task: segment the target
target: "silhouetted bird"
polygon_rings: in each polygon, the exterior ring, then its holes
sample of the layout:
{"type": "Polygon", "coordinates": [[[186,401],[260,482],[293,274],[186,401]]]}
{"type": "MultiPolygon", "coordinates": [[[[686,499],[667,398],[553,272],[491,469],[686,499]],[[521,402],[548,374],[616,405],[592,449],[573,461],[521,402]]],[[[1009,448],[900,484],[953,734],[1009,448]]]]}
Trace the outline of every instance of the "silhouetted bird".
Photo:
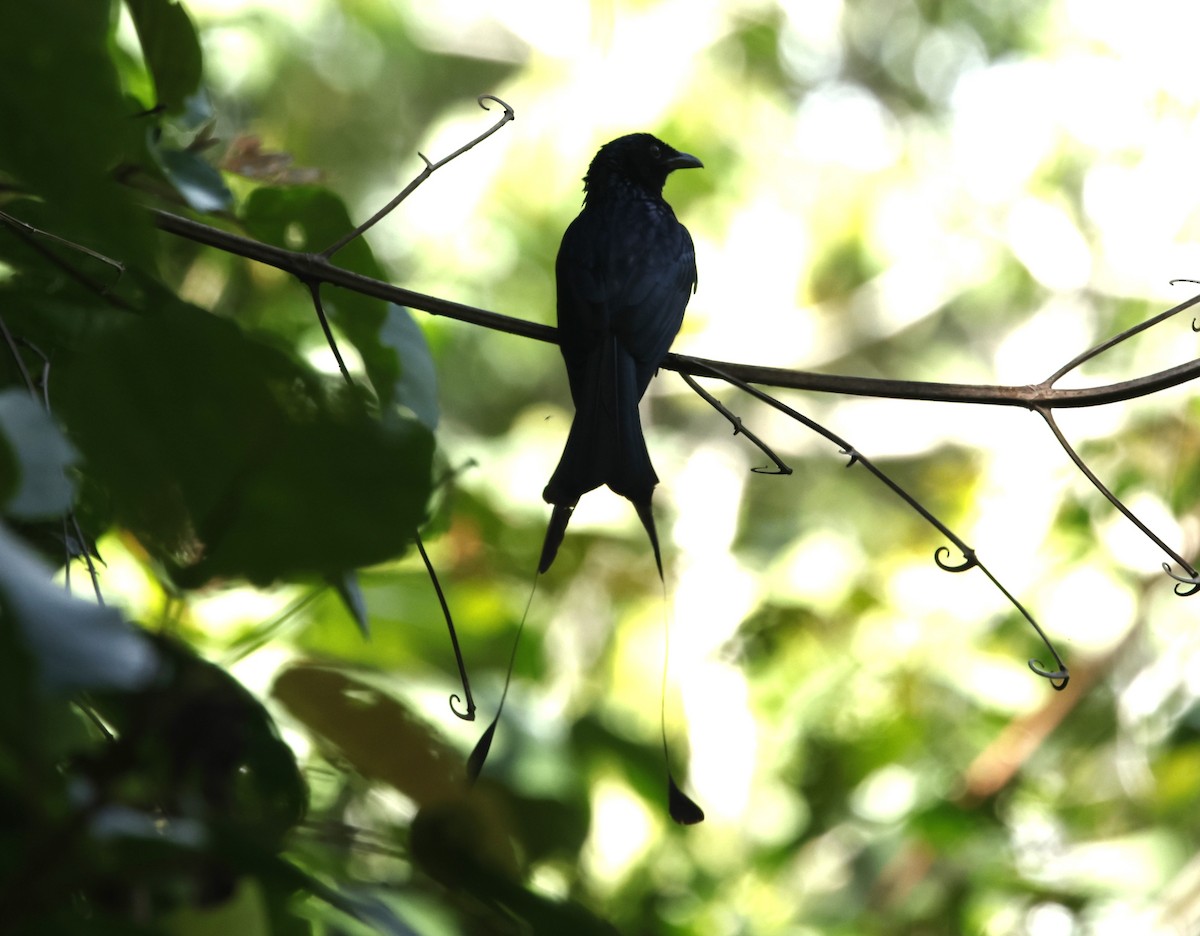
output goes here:
{"type": "Polygon", "coordinates": [[[543,498],[554,506],[538,569],[544,573],[553,562],[576,503],[583,494],[604,484],[633,503],[652,543],[660,576],[663,568],[650,502],[657,480],[642,433],[638,404],[681,326],[684,311],[698,280],[692,239],[661,195],[667,176],[675,169],[703,167],[700,160],[642,132],[608,142],[597,152],[586,174],[584,208],[564,234],[556,262],[558,331],[576,413],[558,466],[544,491],[543,498]]]}

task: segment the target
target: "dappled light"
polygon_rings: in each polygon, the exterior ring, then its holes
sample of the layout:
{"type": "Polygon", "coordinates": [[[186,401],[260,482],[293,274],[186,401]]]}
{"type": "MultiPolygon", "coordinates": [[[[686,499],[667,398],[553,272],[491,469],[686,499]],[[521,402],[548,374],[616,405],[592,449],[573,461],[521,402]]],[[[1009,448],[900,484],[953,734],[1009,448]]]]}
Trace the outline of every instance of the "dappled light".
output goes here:
{"type": "Polygon", "coordinates": [[[58,906],[85,906],[102,934],[163,923],[192,934],[217,906],[248,933],[529,933],[1114,936],[1196,932],[1200,774],[1200,598],[1189,598],[1200,531],[1200,434],[1193,376],[1196,305],[1069,367],[1075,357],[1196,294],[1200,267],[1200,93],[1191,56],[1200,10],[1172,2],[841,0],[635,0],[494,3],[343,0],[113,1],[110,16],[44,39],[80,97],[66,106],[15,35],[44,36],[33,13],[0,13],[0,78],[31,91],[0,106],[0,210],[0,657],[0,754],[20,783],[0,780],[0,805],[15,817],[0,867],[0,915],[20,932],[84,933],[58,906]],[[663,195],[693,238],[698,279],[675,343],[640,405],[657,497],[588,490],[542,499],[575,411],[555,336],[556,252],[584,200],[583,175],[600,145],[633,131],[651,132],[704,163],[668,178],[663,195]],[[98,623],[141,664],[98,652],[73,671],[47,648],[98,623]],[[569,513],[561,543],[539,570],[549,499],[569,513]],[[52,574],[62,603],[45,633],[31,628],[52,574]],[[951,404],[932,382],[986,389],[989,399],[951,404]],[[1142,378],[1147,384],[1102,404],[1075,396],[1142,378]],[[810,372],[876,380],[817,393],[810,372]]]}

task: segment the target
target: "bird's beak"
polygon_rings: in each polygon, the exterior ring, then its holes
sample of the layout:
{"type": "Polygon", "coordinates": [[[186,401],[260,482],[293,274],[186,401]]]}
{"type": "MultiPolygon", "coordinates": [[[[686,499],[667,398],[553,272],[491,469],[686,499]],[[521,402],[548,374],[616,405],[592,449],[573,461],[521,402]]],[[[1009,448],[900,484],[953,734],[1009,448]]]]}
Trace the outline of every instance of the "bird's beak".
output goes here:
{"type": "Polygon", "coordinates": [[[670,171],[689,168],[703,168],[703,164],[700,159],[690,154],[680,152],[664,161],[663,165],[670,171]]]}

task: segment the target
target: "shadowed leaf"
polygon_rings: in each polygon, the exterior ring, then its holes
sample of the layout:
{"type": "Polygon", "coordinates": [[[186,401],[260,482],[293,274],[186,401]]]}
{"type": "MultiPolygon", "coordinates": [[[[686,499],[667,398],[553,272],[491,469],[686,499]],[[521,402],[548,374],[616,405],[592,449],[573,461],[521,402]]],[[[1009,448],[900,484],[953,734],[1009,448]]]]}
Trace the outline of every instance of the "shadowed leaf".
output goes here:
{"type": "Polygon", "coordinates": [[[461,790],[461,760],[430,726],[415,715],[402,701],[382,693],[373,686],[334,669],[309,665],[289,667],[276,680],[271,692],[291,714],[332,745],[365,777],[386,782],[421,805],[437,802],[461,790]]]}
{"type": "Polygon", "coordinates": [[[157,97],[156,104],[171,112],[181,111],[187,97],[195,92],[199,86],[202,74],[202,55],[200,43],[194,26],[184,6],[172,0],[125,0],[125,5],[130,12],[147,65],[154,80],[157,97]]]}
{"type": "Polygon", "coordinates": [[[341,599],[343,604],[353,617],[364,639],[370,639],[369,621],[364,597],[355,572],[350,571],[339,575],[331,577],[330,581],[341,599]]]}

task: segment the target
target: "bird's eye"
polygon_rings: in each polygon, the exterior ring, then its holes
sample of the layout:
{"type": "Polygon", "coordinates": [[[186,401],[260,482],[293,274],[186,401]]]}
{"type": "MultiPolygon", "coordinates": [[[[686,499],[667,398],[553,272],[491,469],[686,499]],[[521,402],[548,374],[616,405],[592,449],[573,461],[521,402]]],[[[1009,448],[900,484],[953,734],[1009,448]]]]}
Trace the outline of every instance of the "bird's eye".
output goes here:
{"type": "Polygon", "coordinates": [[[660,157],[661,153],[660,147],[656,144],[651,144],[649,150],[652,157],[656,159],[660,157]]]}

